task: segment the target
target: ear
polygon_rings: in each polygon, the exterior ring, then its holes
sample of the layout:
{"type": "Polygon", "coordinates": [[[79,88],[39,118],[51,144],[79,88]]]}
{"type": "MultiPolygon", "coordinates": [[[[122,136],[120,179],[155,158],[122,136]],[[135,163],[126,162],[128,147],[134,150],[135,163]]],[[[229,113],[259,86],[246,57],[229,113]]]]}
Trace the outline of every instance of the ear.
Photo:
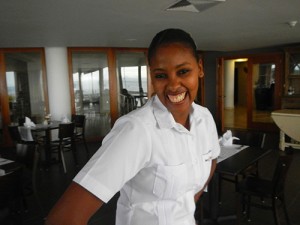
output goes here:
{"type": "Polygon", "coordinates": [[[199,78],[202,78],[204,76],[204,72],[203,67],[202,59],[199,59],[198,63],[199,71],[199,76],[198,74],[199,78]]]}

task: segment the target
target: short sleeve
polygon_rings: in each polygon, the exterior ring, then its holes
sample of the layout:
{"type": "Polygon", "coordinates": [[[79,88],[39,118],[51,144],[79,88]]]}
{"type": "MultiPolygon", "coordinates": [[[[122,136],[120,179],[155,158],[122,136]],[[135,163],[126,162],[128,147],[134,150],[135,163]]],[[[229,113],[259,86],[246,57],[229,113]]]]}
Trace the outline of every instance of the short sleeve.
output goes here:
{"type": "Polygon", "coordinates": [[[146,125],[138,118],[134,118],[129,116],[124,116],[119,119],[109,134],[104,138],[102,146],[100,148],[89,161],[75,177],[74,181],[85,188],[103,201],[106,202],[110,200],[123,186],[127,182],[139,172],[149,161],[151,153],[151,138],[148,133],[146,125]]]}
{"type": "Polygon", "coordinates": [[[208,115],[207,120],[207,124],[210,134],[210,138],[211,138],[210,142],[212,146],[211,148],[212,150],[212,158],[214,159],[218,157],[220,153],[220,147],[218,139],[218,133],[217,131],[215,122],[211,114],[207,108],[208,115]]]}

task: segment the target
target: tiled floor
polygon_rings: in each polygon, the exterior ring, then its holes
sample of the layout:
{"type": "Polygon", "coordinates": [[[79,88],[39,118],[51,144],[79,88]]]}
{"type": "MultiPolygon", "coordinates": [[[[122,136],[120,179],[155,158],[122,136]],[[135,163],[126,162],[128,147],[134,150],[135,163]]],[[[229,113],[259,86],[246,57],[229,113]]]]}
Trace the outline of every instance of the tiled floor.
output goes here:
{"type": "MultiPolygon", "coordinates": [[[[36,205],[33,197],[28,197],[29,207],[29,211],[23,214],[23,225],[42,225],[44,217],[62,194],[77,172],[86,162],[85,151],[83,146],[78,146],[79,148],[78,154],[80,154],[79,161],[79,167],[74,166],[71,152],[66,152],[67,170],[69,171],[64,175],[62,166],[58,164],[53,166],[48,170],[38,170],[38,183],[39,197],[42,202],[44,210],[44,214],[42,214],[36,205]]],[[[289,172],[287,180],[286,192],[287,206],[291,221],[293,225],[300,225],[300,181],[299,176],[300,154],[300,150],[295,150],[294,155],[294,160],[289,172]]],[[[99,210],[90,220],[89,225],[114,225],[114,220],[117,196],[115,196],[110,202],[99,210]]],[[[220,205],[221,215],[226,215],[234,213],[235,196],[233,184],[224,181],[223,195],[222,204],[220,205]]],[[[252,210],[251,222],[244,221],[242,225],[270,225],[274,224],[273,216],[271,212],[257,209],[252,210]]],[[[272,174],[275,159],[275,155],[269,155],[260,162],[259,166],[261,174],[268,176],[272,174]]],[[[94,153],[100,145],[99,143],[89,143],[89,149],[91,153],[94,153]]],[[[234,220],[227,221],[219,221],[219,225],[230,225],[234,224],[234,220]]]]}

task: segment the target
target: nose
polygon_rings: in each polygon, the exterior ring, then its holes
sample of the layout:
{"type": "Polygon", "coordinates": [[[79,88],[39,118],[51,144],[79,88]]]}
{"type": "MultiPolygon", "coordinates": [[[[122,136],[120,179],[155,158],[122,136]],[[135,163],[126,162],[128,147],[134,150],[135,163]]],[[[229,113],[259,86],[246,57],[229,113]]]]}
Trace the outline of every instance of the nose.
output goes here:
{"type": "Polygon", "coordinates": [[[168,86],[168,90],[172,91],[176,91],[180,85],[181,81],[180,83],[180,77],[179,79],[176,75],[173,75],[169,76],[168,86]]]}

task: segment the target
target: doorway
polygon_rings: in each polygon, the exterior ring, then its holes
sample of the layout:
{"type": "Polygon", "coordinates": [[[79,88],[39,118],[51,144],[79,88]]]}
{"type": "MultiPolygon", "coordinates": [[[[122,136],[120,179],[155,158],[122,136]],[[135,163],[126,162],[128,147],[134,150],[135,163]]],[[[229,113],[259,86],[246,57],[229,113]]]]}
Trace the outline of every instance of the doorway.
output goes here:
{"type": "Polygon", "coordinates": [[[283,72],[282,67],[283,55],[275,53],[277,54],[267,54],[256,56],[249,56],[241,58],[221,58],[218,60],[219,66],[217,81],[218,81],[218,121],[221,122],[219,126],[222,132],[228,129],[249,129],[267,131],[275,131],[278,129],[271,118],[271,112],[281,107],[282,77],[283,72]]]}

